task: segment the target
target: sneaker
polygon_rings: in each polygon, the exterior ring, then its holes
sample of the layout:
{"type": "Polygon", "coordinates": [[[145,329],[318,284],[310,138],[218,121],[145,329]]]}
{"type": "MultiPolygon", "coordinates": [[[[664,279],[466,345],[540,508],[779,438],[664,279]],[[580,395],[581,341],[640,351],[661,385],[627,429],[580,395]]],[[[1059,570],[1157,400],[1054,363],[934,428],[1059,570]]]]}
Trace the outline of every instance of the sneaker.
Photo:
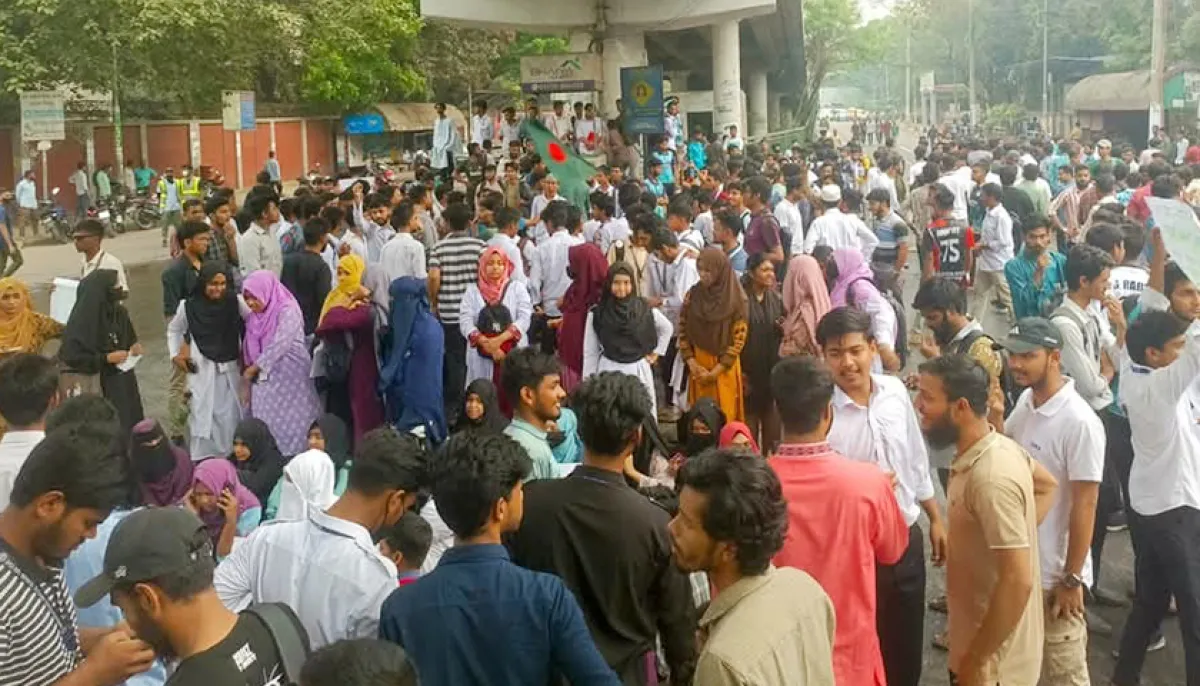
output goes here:
{"type": "MultiPolygon", "coordinates": [[[[1151,641],[1147,647],[1147,653],[1157,652],[1163,650],[1166,646],[1165,636],[1159,631],[1151,641]]],[[[1119,658],[1119,648],[1112,650],[1112,656],[1115,660],[1119,658]]]]}
{"type": "Polygon", "coordinates": [[[1108,532],[1113,533],[1123,531],[1128,529],[1128,525],[1125,513],[1123,512],[1117,512],[1110,515],[1106,528],[1108,532]]]}

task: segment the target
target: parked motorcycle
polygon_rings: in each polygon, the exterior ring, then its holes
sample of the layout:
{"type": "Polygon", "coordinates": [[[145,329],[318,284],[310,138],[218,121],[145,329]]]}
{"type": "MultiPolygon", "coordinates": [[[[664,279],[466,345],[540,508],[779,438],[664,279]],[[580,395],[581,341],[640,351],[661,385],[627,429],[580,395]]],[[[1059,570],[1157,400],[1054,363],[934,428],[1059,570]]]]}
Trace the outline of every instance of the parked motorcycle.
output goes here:
{"type": "Polygon", "coordinates": [[[39,213],[39,224],[42,233],[51,237],[59,243],[68,243],[72,240],[70,227],[67,221],[67,212],[57,200],[61,188],[56,187],[52,189],[51,198],[40,202],[39,213]]]}
{"type": "Polygon", "coordinates": [[[162,214],[156,197],[140,196],[130,202],[128,213],[137,229],[142,230],[150,229],[160,225],[162,214]]]}

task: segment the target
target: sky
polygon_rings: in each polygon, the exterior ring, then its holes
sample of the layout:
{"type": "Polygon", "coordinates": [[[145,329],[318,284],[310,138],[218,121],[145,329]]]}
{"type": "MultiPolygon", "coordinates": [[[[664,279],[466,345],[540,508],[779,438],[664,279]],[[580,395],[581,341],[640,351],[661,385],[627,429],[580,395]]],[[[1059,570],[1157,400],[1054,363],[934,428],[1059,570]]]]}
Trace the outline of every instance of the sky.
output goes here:
{"type": "Polygon", "coordinates": [[[858,0],[858,3],[862,17],[864,23],[887,16],[890,12],[892,6],[896,0],[858,0]]]}

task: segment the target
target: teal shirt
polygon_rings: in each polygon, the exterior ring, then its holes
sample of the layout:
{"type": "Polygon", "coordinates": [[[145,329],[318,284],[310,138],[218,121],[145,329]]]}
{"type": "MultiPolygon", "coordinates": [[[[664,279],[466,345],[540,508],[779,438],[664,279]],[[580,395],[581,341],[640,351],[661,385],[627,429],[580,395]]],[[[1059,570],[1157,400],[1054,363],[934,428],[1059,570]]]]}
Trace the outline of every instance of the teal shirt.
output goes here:
{"type": "Polygon", "coordinates": [[[1048,251],[1052,262],[1047,266],[1042,282],[1041,289],[1034,289],[1034,274],[1036,270],[1036,261],[1030,259],[1023,248],[1021,253],[1005,265],[1004,272],[1011,291],[1014,313],[1017,319],[1034,316],[1047,317],[1059,295],[1066,290],[1065,274],[1066,256],[1056,251],[1048,251]]]}
{"type": "Polygon", "coordinates": [[[509,425],[504,429],[504,433],[520,444],[526,451],[532,462],[532,470],[527,480],[554,478],[556,461],[547,439],[547,433],[535,427],[522,419],[513,419],[509,425]]]}
{"type": "Polygon", "coordinates": [[[146,167],[142,167],[134,169],[134,177],[137,190],[142,190],[148,188],[155,173],[153,169],[146,167]]]}

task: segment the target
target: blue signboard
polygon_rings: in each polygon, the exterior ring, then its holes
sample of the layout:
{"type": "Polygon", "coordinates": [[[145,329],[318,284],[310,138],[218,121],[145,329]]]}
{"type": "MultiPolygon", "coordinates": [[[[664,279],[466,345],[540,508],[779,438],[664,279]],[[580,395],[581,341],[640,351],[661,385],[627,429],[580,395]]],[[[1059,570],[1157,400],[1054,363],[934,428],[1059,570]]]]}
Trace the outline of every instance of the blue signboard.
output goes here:
{"type": "Polygon", "coordinates": [[[623,111],[626,132],[632,134],[661,134],[665,132],[663,81],[663,70],[661,64],[643,67],[632,67],[622,68],[620,74],[623,111]]]}
{"type": "Polygon", "coordinates": [[[256,126],[256,118],[255,95],[253,91],[250,91],[241,93],[240,125],[242,130],[255,130],[256,126]]]}
{"type": "Polygon", "coordinates": [[[359,114],[357,115],[347,115],[344,119],[344,128],[347,135],[363,135],[385,133],[385,122],[383,116],[379,114],[359,114]]]}

